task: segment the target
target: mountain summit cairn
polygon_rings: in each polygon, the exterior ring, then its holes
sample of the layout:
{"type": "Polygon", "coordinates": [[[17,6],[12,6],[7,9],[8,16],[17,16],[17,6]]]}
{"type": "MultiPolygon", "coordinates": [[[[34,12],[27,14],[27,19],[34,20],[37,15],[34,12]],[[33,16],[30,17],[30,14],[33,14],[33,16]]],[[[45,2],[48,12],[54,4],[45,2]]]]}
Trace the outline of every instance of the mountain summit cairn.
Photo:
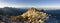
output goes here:
{"type": "Polygon", "coordinates": [[[21,15],[15,17],[16,20],[24,21],[22,22],[26,23],[44,23],[44,21],[48,19],[48,17],[46,13],[38,11],[36,8],[32,8],[30,9],[26,12],[21,15]],[[17,18],[18,18],[19,19],[17,19],[17,18]]]}
{"type": "Polygon", "coordinates": [[[37,9],[35,8],[31,8],[27,11],[37,11],[37,9]]]}

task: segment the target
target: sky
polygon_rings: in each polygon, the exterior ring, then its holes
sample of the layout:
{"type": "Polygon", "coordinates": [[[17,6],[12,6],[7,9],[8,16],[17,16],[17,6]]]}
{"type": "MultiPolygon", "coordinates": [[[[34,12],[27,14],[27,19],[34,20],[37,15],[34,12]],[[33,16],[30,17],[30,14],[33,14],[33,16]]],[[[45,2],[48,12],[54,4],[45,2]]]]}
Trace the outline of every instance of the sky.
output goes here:
{"type": "Polygon", "coordinates": [[[45,8],[43,7],[48,8],[55,8],[53,7],[59,8],[60,6],[60,0],[0,0],[0,8],[4,7],[8,7],[6,6],[11,7],[40,7],[45,8]]]}

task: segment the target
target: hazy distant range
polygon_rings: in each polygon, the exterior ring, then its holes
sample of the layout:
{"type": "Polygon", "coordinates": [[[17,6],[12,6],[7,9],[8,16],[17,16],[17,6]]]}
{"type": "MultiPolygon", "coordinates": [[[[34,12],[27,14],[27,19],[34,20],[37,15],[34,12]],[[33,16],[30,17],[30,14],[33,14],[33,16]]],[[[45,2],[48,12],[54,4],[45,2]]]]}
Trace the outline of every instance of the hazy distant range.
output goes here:
{"type": "MultiPolygon", "coordinates": [[[[3,7],[5,8],[0,8],[0,15],[4,16],[8,15],[9,16],[15,16],[20,15],[27,11],[29,8],[17,8],[7,7],[3,7]]],[[[50,16],[56,19],[56,20],[60,21],[60,9],[56,9],[54,10],[44,10],[46,13],[52,15],[50,16]]],[[[36,9],[41,10],[43,8],[38,8],[36,9]]],[[[60,23],[60,22],[59,22],[59,23],[60,23]]]]}
{"type": "MultiPolygon", "coordinates": [[[[14,15],[20,15],[28,10],[30,8],[19,8],[7,7],[3,7],[5,8],[0,8],[0,15],[11,15],[9,16],[14,15]]],[[[44,9],[47,14],[48,13],[56,13],[54,14],[60,13],[60,10],[58,9],[50,9],[46,8],[44,9]],[[49,12],[47,12],[47,11],[48,11],[49,12]]],[[[39,10],[43,9],[44,8],[36,8],[39,10]]],[[[32,8],[32,7],[31,6],[31,8],[32,8]]]]}

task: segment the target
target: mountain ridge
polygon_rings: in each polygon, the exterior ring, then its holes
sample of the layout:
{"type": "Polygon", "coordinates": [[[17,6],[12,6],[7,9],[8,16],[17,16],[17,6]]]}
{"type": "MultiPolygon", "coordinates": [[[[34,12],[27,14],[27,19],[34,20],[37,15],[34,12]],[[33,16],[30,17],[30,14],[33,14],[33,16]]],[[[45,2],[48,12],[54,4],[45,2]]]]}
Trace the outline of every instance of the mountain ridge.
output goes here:
{"type": "MultiPolygon", "coordinates": [[[[14,19],[13,18],[14,21],[21,20],[19,21],[24,21],[24,23],[31,23],[29,22],[34,23],[44,23],[44,22],[48,17],[46,13],[37,11],[37,9],[33,8],[30,9],[26,12],[21,15],[13,17],[14,19]],[[17,18],[18,18],[18,19],[17,20],[17,18]]],[[[12,17],[11,18],[12,20],[12,17]]]]}

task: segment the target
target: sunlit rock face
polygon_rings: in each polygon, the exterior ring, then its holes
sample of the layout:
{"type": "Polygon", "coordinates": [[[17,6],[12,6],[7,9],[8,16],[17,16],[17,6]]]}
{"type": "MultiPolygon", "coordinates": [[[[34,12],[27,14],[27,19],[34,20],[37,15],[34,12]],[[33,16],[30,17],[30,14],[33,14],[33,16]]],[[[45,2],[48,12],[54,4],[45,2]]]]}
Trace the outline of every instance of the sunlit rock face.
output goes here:
{"type": "Polygon", "coordinates": [[[23,23],[44,23],[44,21],[48,19],[48,18],[47,14],[43,12],[39,12],[37,9],[33,8],[30,9],[26,12],[21,15],[17,16],[14,18],[12,19],[17,21],[18,20],[23,21],[23,23]]]}

